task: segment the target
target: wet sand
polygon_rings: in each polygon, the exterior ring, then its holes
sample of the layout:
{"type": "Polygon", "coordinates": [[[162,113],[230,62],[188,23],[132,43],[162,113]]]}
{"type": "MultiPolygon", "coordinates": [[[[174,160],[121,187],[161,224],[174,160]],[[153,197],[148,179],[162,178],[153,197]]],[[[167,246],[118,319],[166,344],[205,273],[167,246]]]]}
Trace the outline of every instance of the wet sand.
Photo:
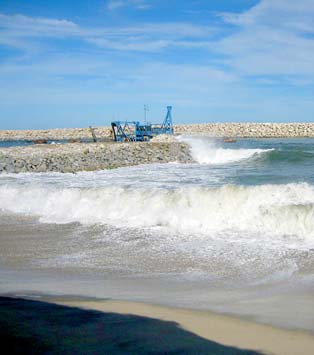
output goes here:
{"type": "MultiPolygon", "coordinates": [[[[210,312],[164,307],[132,302],[93,299],[69,296],[60,296],[56,297],[42,296],[39,301],[5,298],[0,298],[0,324],[3,324],[3,311],[14,316],[11,320],[17,330],[20,321],[24,321],[23,332],[27,332],[31,322],[35,323],[31,327],[33,332],[39,324],[45,324],[44,332],[64,333],[65,337],[69,337],[66,344],[55,342],[55,338],[46,341],[46,345],[52,346],[51,351],[61,350],[60,346],[71,346],[65,351],[83,350],[85,346],[89,353],[152,353],[160,353],[191,354],[195,353],[208,354],[252,354],[256,353],[265,354],[314,354],[314,335],[306,332],[279,329],[271,326],[259,324],[229,316],[215,314],[210,312]],[[78,335],[74,329],[78,331],[81,343],[80,348],[72,344],[78,335]],[[89,317],[93,317],[93,325],[89,321],[89,317]],[[97,329],[97,333],[93,333],[93,329],[97,329]]],[[[36,338],[38,334],[31,335],[36,338]]],[[[28,334],[28,339],[32,336],[28,334]]]]}
{"type": "MultiPolygon", "coordinates": [[[[129,245],[130,233],[125,234],[125,244],[119,244],[117,248],[108,249],[108,245],[98,236],[105,231],[100,227],[86,228],[76,224],[57,225],[39,223],[32,217],[1,215],[0,237],[1,241],[0,256],[0,293],[10,293],[15,295],[30,294],[56,294],[79,295],[86,297],[106,298],[160,305],[167,307],[179,307],[198,310],[202,312],[212,311],[221,314],[229,314],[255,322],[287,329],[314,332],[313,313],[313,291],[291,286],[285,288],[280,284],[276,290],[274,284],[247,288],[241,287],[230,289],[219,287],[214,288],[207,280],[185,280],[177,281],[173,278],[161,278],[149,276],[131,275],[109,269],[113,259],[120,261],[122,256],[132,256],[129,245]],[[83,254],[87,249],[89,254],[83,254]]],[[[115,238],[122,231],[110,229],[107,233],[115,238]]],[[[161,263],[159,258],[157,263],[148,264],[150,269],[157,270],[161,263]]],[[[140,257],[145,258],[143,252],[132,259],[136,264],[140,257]]],[[[179,260],[172,257],[171,262],[179,260]]],[[[164,261],[163,267],[169,267],[164,261]]]]}
{"type": "MultiPolygon", "coordinates": [[[[178,324],[172,321],[167,321],[150,317],[131,314],[123,314],[111,311],[98,310],[96,305],[93,309],[85,309],[74,306],[65,306],[39,301],[0,297],[0,338],[2,349],[6,349],[6,354],[139,354],[238,354],[245,355],[258,353],[252,351],[224,345],[201,337],[183,328],[178,324]]],[[[95,303],[86,303],[90,307],[95,303]]]]}
{"type": "Polygon", "coordinates": [[[80,301],[62,300],[64,301],[53,300],[59,304],[87,309],[91,309],[106,312],[112,312],[122,314],[129,314],[146,317],[154,318],[165,321],[170,321],[178,323],[180,327],[200,337],[224,345],[244,349],[249,349],[268,354],[314,354],[314,335],[305,332],[285,330],[251,322],[233,317],[226,316],[204,311],[199,311],[176,308],[171,308],[145,304],[132,302],[114,301],[80,301]]]}

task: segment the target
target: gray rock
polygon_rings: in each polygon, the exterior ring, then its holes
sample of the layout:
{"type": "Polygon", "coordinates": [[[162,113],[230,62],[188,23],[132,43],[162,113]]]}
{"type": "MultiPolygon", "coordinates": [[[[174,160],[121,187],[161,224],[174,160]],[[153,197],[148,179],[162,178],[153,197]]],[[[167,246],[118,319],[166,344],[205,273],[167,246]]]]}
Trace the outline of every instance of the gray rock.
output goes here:
{"type": "Polygon", "coordinates": [[[19,147],[5,148],[0,149],[0,172],[46,172],[50,171],[69,172],[75,172],[84,170],[88,171],[114,168],[155,162],[166,163],[176,161],[184,163],[192,161],[188,146],[179,142],[171,143],[158,143],[145,142],[141,143],[108,143],[104,144],[100,143],[86,144],[78,143],[59,145],[39,145],[19,147]]]}

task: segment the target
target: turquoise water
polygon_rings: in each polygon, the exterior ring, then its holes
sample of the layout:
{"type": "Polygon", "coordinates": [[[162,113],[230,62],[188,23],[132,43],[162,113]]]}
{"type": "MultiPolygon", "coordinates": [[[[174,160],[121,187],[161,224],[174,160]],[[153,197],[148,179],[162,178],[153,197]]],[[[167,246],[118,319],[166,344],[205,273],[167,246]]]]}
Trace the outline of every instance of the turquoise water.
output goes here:
{"type": "Polygon", "coordinates": [[[0,139],[0,148],[6,148],[10,147],[25,146],[31,145],[34,143],[31,141],[18,140],[14,140],[2,141],[0,139]]]}
{"type": "MultiPolygon", "coordinates": [[[[0,140],[0,148],[18,147],[23,146],[28,146],[36,144],[31,140],[4,140],[6,141],[0,140]]],[[[48,139],[45,144],[63,144],[70,143],[70,141],[68,140],[63,139],[59,140],[52,140],[48,139]]],[[[85,143],[93,143],[93,140],[91,139],[81,139],[80,142],[85,143]]]]}
{"type": "Polygon", "coordinates": [[[238,175],[231,182],[238,184],[252,185],[257,184],[264,184],[268,183],[273,184],[299,183],[301,182],[314,183],[314,139],[260,139],[258,140],[242,140],[232,144],[232,148],[249,148],[272,149],[269,152],[253,157],[247,161],[243,162],[236,167],[238,175]]]}

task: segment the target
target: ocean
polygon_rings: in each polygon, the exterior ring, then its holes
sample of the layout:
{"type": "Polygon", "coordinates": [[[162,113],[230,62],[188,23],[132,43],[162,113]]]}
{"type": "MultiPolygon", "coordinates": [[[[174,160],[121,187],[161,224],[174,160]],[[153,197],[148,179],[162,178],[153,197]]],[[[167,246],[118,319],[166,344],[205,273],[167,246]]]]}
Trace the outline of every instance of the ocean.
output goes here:
{"type": "MultiPolygon", "coordinates": [[[[0,140],[0,148],[20,147],[26,146],[30,146],[36,144],[35,141],[29,140],[0,140]]],[[[58,139],[54,140],[48,139],[44,139],[45,143],[43,144],[62,144],[71,143],[71,140],[67,139],[58,139]]],[[[94,141],[91,139],[84,138],[79,140],[82,143],[91,143],[94,141]]],[[[98,142],[106,141],[108,140],[103,139],[99,139],[98,142]]]]}
{"type": "Polygon", "coordinates": [[[44,173],[2,174],[0,180],[0,292],[22,294],[67,294],[130,300],[227,313],[287,328],[314,330],[314,139],[240,139],[233,143],[226,143],[206,137],[180,136],[180,140],[190,145],[195,164],[181,164],[177,163],[146,165],[93,172],[81,172],[76,174],[44,173]]]}

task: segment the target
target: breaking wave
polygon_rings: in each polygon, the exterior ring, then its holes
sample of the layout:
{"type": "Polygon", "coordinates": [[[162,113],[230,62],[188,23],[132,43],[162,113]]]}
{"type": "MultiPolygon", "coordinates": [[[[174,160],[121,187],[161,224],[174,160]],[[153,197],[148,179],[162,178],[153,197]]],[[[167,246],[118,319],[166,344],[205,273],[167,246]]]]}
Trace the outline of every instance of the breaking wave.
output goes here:
{"type": "Polygon", "coordinates": [[[314,152],[312,151],[296,150],[273,150],[268,152],[264,157],[263,155],[263,160],[269,161],[270,163],[274,162],[275,163],[279,162],[296,163],[307,161],[314,160],[314,152]]]}
{"type": "Polygon", "coordinates": [[[38,186],[12,186],[6,185],[0,187],[0,210],[31,215],[39,217],[41,222],[58,223],[78,222],[84,224],[93,224],[97,223],[130,227],[164,227],[178,232],[199,233],[241,232],[284,236],[291,235],[306,239],[314,240],[314,186],[305,183],[301,184],[246,186],[225,185],[217,188],[193,187],[187,187],[176,189],[115,187],[69,188],[38,186]]]}
{"type": "Polygon", "coordinates": [[[237,162],[248,159],[273,150],[274,149],[232,149],[219,147],[216,142],[211,139],[207,137],[202,137],[182,136],[177,139],[190,145],[191,153],[194,160],[200,164],[213,164],[218,165],[237,162]]]}

